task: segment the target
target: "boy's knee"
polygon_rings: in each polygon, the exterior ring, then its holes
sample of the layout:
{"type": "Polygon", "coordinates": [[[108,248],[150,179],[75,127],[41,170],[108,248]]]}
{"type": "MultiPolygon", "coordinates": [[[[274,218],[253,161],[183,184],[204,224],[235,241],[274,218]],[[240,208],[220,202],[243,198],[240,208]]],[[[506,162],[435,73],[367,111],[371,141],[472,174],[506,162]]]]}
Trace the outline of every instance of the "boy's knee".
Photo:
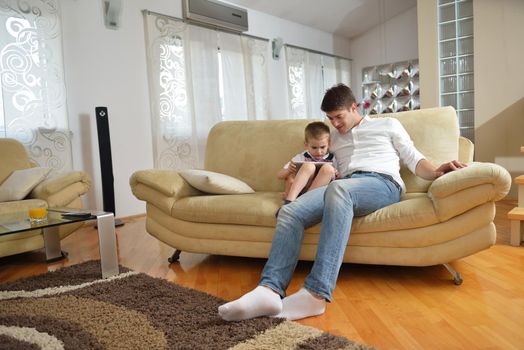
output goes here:
{"type": "Polygon", "coordinates": [[[331,175],[334,176],[336,172],[335,168],[330,164],[326,164],[322,165],[319,171],[320,173],[325,174],[331,175]]]}
{"type": "Polygon", "coordinates": [[[306,162],[307,163],[303,163],[300,170],[309,174],[314,173],[316,169],[316,165],[314,163],[310,163],[306,162]]]}

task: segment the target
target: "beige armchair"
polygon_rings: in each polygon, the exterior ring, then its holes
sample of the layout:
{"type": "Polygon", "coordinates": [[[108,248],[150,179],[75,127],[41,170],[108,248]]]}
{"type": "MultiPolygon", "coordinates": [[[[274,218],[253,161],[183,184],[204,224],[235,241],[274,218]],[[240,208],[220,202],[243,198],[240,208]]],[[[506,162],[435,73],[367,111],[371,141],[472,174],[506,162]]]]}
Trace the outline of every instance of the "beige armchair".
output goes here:
{"type": "MultiPolygon", "coordinates": [[[[89,190],[91,182],[87,174],[81,171],[72,171],[50,176],[34,188],[27,197],[22,200],[0,202],[0,215],[23,211],[27,211],[31,207],[58,207],[81,208],[82,202],[80,197],[89,190]]],[[[24,146],[15,139],[0,139],[0,185],[16,170],[27,169],[35,166],[30,160],[24,146]]],[[[12,255],[43,248],[44,244],[41,230],[33,230],[20,233],[0,236],[0,257],[12,255]]],[[[76,223],[59,226],[59,233],[62,240],[83,224],[76,223]]]]}

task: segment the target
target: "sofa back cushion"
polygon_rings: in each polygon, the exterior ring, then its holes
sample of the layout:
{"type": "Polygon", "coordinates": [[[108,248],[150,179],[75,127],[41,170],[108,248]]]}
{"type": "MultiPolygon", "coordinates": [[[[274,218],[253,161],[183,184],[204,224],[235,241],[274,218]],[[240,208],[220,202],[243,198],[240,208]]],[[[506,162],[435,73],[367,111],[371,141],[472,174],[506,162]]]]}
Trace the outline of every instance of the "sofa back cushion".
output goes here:
{"type": "MultiPolygon", "coordinates": [[[[439,107],[389,114],[385,116],[395,117],[401,122],[413,141],[416,147],[430,162],[436,166],[448,161],[458,159],[459,155],[459,129],[457,116],[453,107],[439,107]]],[[[406,193],[419,192],[426,192],[431,182],[421,179],[410,172],[405,166],[401,165],[401,176],[406,186],[406,193]]]]}
{"type": "MultiPolygon", "coordinates": [[[[284,187],[284,182],[276,178],[277,172],[296,154],[304,149],[304,127],[314,120],[273,120],[269,121],[228,121],[219,123],[211,129],[206,147],[205,169],[235,177],[245,182],[256,191],[282,191],[284,187]]],[[[457,117],[455,111],[452,107],[445,107],[395,113],[375,117],[382,117],[386,116],[397,118],[403,125],[420,151],[435,165],[458,158],[459,141],[459,131],[457,117]]],[[[414,192],[427,192],[430,182],[421,179],[412,174],[406,167],[401,166],[401,175],[406,185],[407,193],[414,192]]]]}
{"type": "Polygon", "coordinates": [[[213,127],[207,140],[205,158],[205,169],[225,174],[239,179],[245,182],[256,191],[282,191],[284,187],[284,182],[277,179],[276,174],[293,156],[304,149],[304,127],[314,120],[269,120],[267,121],[228,121],[219,123],[213,127]]]}
{"type": "Polygon", "coordinates": [[[13,139],[5,138],[0,138],[0,184],[6,180],[10,176],[13,171],[22,169],[26,169],[32,167],[32,165],[29,159],[26,151],[23,145],[19,142],[13,139]]]}

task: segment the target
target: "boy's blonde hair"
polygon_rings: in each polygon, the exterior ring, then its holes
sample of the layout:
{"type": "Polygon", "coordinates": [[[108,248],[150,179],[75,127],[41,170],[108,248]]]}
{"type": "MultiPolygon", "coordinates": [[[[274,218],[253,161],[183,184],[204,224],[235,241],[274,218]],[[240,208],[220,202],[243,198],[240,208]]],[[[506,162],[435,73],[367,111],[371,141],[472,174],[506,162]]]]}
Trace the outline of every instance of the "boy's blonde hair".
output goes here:
{"type": "Polygon", "coordinates": [[[312,122],[307,125],[305,129],[305,141],[307,142],[311,139],[318,139],[327,134],[329,137],[330,133],[330,130],[328,126],[324,123],[319,121],[315,122],[312,122]]]}

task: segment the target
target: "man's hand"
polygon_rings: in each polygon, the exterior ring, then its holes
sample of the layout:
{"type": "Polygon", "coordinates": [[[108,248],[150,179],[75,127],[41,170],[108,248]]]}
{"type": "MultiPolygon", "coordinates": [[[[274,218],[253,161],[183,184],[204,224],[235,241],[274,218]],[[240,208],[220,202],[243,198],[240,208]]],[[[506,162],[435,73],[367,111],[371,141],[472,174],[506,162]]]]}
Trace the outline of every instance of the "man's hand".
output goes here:
{"type": "Polygon", "coordinates": [[[416,170],[416,175],[421,177],[427,180],[434,180],[448,172],[458,170],[462,168],[467,167],[467,164],[454,160],[443,164],[438,167],[436,167],[429,162],[425,159],[421,159],[417,165],[416,170]]]}
{"type": "Polygon", "coordinates": [[[448,162],[441,165],[437,168],[435,170],[435,178],[437,178],[451,171],[454,171],[468,166],[466,164],[456,160],[452,161],[448,162]]]}

